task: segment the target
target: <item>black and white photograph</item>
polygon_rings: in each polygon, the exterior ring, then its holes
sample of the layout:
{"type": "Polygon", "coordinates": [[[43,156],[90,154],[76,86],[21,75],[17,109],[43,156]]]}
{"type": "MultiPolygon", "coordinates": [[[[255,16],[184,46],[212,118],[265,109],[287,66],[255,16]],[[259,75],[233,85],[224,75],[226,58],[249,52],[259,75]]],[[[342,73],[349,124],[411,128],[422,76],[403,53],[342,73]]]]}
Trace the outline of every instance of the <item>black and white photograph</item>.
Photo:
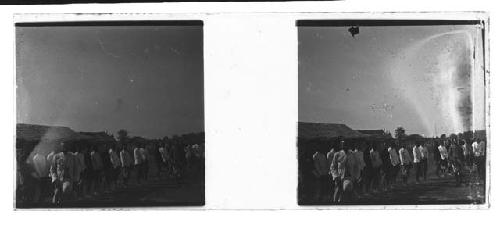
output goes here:
{"type": "Polygon", "coordinates": [[[486,197],[488,160],[487,121],[487,84],[485,60],[487,56],[485,26],[485,20],[300,20],[296,22],[298,34],[298,205],[429,205],[486,204],[486,197]]]}
{"type": "Polygon", "coordinates": [[[16,167],[15,208],[106,208],[184,206],[203,206],[205,202],[205,152],[203,46],[203,22],[196,20],[179,20],[175,21],[129,21],[19,22],[15,23],[16,67],[16,98],[15,161],[16,167]]]}

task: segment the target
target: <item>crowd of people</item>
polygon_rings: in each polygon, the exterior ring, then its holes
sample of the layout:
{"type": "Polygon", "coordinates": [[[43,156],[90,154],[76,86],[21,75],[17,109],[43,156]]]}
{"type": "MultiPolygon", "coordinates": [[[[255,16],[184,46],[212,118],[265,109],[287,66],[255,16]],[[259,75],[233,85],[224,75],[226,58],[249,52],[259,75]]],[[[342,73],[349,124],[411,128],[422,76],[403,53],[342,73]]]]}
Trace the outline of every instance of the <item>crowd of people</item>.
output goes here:
{"type": "Polygon", "coordinates": [[[299,146],[299,151],[309,148],[309,152],[301,152],[309,155],[304,157],[299,161],[301,166],[299,177],[299,193],[311,194],[310,200],[317,203],[347,203],[355,201],[362,196],[381,191],[385,191],[397,185],[408,185],[410,177],[416,178],[413,182],[417,184],[428,180],[429,167],[431,162],[435,168],[435,175],[440,178],[454,176],[457,187],[464,184],[464,169],[474,171],[480,179],[484,179],[485,166],[486,144],[485,140],[475,139],[451,139],[423,139],[419,141],[399,140],[369,141],[355,140],[347,141],[341,140],[322,146],[311,142],[306,146],[299,146]]]}
{"type": "Polygon", "coordinates": [[[188,144],[177,141],[134,142],[128,143],[113,142],[95,143],[88,141],[58,141],[53,150],[47,153],[31,150],[26,151],[18,150],[16,202],[21,203],[45,203],[50,202],[55,205],[60,205],[77,200],[88,199],[93,196],[123,188],[147,184],[149,180],[170,180],[177,183],[181,182],[187,178],[199,178],[204,176],[204,143],[194,144],[188,144]]]}

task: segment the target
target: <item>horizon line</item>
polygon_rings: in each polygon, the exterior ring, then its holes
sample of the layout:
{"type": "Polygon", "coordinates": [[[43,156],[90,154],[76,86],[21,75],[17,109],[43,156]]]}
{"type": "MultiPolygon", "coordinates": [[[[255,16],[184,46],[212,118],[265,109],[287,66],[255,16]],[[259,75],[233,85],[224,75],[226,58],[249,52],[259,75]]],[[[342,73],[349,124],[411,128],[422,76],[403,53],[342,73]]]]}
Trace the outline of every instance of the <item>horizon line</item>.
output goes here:
{"type": "MultiPolygon", "coordinates": [[[[33,123],[22,123],[16,122],[16,127],[21,124],[48,127],[57,128],[67,128],[77,133],[96,133],[103,132],[107,134],[111,131],[108,130],[86,131],[82,131],[76,130],[68,126],[53,125],[49,125],[33,123]]],[[[201,131],[196,131],[184,133],[175,133],[170,136],[154,137],[148,137],[139,135],[129,134],[130,137],[140,137],[146,139],[159,139],[157,138],[163,139],[163,137],[168,137],[170,138],[174,136],[180,136],[190,134],[205,133],[205,130],[201,131]]],[[[114,137],[117,132],[116,132],[115,133],[111,133],[114,137]]],[[[130,132],[126,129],[122,129],[125,130],[129,133],[130,132]]]]}

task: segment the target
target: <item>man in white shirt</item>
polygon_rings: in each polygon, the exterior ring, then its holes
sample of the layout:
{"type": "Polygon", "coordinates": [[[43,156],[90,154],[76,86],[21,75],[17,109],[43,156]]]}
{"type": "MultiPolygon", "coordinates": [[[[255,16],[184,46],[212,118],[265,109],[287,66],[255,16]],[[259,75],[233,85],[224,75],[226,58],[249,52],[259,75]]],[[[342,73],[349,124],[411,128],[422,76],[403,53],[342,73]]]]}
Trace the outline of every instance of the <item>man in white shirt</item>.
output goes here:
{"type": "Polygon", "coordinates": [[[481,156],[480,155],[479,148],[479,144],[475,138],[474,141],[472,144],[473,153],[475,157],[481,156]]]}
{"type": "Polygon", "coordinates": [[[57,152],[53,150],[54,151],[52,151],[47,155],[46,160],[47,158],[47,164],[49,165],[49,169],[50,167],[54,162],[54,156],[59,152],[57,152]]]}
{"type": "Polygon", "coordinates": [[[411,160],[412,162],[411,157],[407,149],[403,146],[399,149],[399,153],[401,161],[401,169],[403,184],[407,184],[408,179],[409,175],[410,166],[411,160]]]}
{"type": "Polygon", "coordinates": [[[438,149],[440,153],[441,160],[447,160],[448,158],[448,152],[445,146],[443,145],[439,145],[438,149]]]}
{"type": "Polygon", "coordinates": [[[388,149],[389,154],[389,158],[391,162],[390,179],[389,183],[391,188],[396,181],[397,177],[397,175],[400,170],[400,163],[401,163],[399,155],[396,149],[395,150],[395,145],[391,145],[388,149]]]}
{"type": "Polygon", "coordinates": [[[440,144],[438,147],[439,152],[440,156],[439,170],[440,170],[438,175],[439,177],[443,177],[448,166],[448,152],[443,141],[443,144],[440,144]]]}

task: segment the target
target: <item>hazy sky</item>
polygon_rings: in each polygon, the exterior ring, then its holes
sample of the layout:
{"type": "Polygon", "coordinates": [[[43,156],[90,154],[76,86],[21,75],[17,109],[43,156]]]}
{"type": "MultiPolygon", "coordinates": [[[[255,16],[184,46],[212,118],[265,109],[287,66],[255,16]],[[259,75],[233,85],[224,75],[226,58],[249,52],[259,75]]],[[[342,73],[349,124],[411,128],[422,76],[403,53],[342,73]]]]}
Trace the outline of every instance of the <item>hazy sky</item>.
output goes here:
{"type": "Polygon", "coordinates": [[[389,26],[385,27],[360,27],[360,33],[353,38],[346,27],[299,27],[299,121],[333,123],[344,123],[354,129],[387,129],[393,133],[396,127],[403,126],[408,132],[429,135],[455,132],[470,128],[471,122],[471,69],[474,65],[471,57],[477,30],[474,26],[389,26]]]}
{"type": "Polygon", "coordinates": [[[155,138],[183,133],[204,131],[204,99],[202,26],[80,26],[76,27],[16,27],[17,57],[17,122],[48,125],[67,126],[77,131],[101,131],[106,130],[113,133],[120,129],[127,129],[131,135],[135,135],[155,138]]]}

